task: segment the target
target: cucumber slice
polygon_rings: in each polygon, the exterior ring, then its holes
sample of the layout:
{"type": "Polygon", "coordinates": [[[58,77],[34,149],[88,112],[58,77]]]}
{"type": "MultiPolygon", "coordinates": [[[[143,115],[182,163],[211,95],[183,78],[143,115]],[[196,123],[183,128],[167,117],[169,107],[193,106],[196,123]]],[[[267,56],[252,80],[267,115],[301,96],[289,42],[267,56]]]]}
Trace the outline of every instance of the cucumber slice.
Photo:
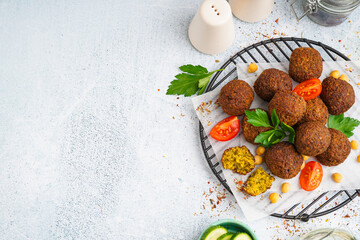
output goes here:
{"type": "Polygon", "coordinates": [[[219,237],[228,232],[227,229],[221,226],[215,226],[211,227],[205,231],[201,239],[202,240],[217,240],[219,237]]]}
{"type": "Polygon", "coordinates": [[[218,238],[216,239],[218,240],[230,240],[234,234],[232,233],[227,233],[222,235],[218,238]]]}
{"type": "Polygon", "coordinates": [[[230,239],[233,240],[252,240],[252,238],[246,233],[237,233],[230,239]]]}

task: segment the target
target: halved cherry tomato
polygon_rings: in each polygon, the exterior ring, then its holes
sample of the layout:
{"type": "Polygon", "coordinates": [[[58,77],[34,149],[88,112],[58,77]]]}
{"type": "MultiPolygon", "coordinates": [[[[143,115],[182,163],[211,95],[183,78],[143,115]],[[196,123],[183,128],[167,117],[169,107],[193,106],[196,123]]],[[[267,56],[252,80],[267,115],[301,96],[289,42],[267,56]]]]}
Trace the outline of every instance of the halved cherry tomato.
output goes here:
{"type": "Polygon", "coordinates": [[[233,139],[238,133],[240,129],[240,122],[236,116],[233,116],[226,118],[221,121],[214,126],[211,131],[210,134],[213,138],[219,141],[227,141],[233,139]]]}
{"type": "Polygon", "coordinates": [[[321,165],[317,162],[313,161],[309,161],[305,166],[300,175],[300,184],[303,189],[307,191],[312,191],[316,189],[320,184],[322,180],[323,175],[323,171],[321,165]]]}
{"type": "Polygon", "coordinates": [[[320,95],[322,88],[321,81],[318,79],[309,79],[311,80],[307,80],[297,85],[293,90],[293,92],[294,92],[300,96],[303,97],[304,100],[308,100],[313,99],[320,95]]]}

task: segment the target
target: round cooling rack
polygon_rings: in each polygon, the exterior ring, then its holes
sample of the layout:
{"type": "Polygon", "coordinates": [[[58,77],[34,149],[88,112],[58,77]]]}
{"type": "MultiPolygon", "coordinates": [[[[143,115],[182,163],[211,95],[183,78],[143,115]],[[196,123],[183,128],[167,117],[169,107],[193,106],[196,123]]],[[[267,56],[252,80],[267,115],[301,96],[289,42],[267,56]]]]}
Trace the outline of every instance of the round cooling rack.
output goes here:
{"type": "MultiPolygon", "coordinates": [[[[209,83],[205,92],[208,92],[213,90],[225,81],[231,80],[237,78],[236,71],[236,63],[259,62],[284,62],[289,61],[291,53],[296,47],[310,47],[314,48],[320,52],[324,61],[332,61],[343,60],[350,61],[350,59],[338,51],[322,43],[303,38],[286,37],[282,38],[271,39],[259,42],[241,50],[233,56],[220,67],[223,71],[216,73],[209,83]]],[[[274,213],[271,216],[287,219],[299,219],[303,221],[307,221],[311,218],[322,216],[335,211],[341,208],[360,195],[360,189],[352,190],[332,191],[323,193],[312,201],[296,204],[284,213],[274,213]]],[[[222,185],[231,193],[232,193],[225,179],[219,162],[216,158],[202,125],[199,123],[200,140],[204,154],[210,168],[222,185]]]]}

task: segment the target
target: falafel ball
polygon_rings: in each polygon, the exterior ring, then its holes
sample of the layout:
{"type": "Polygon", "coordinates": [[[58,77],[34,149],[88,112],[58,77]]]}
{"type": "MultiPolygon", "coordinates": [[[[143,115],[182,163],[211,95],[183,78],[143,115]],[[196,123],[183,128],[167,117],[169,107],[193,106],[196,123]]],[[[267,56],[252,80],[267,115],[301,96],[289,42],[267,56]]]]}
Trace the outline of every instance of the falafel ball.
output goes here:
{"type": "MultiPolygon", "coordinates": [[[[254,142],[255,139],[260,133],[268,131],[272,129],[271,127],[256,127],[249,123],[248,120],[247,116],[245,115],[242,120],[241,126],[243,131],[244,136],[247,142],[257,145],[260,144],[254,142]]],[[[257,109],[250,109],[250,111],[254,111],[257,109]]]]}
{"type": "Polygon", "coordinates": [[[344,162],[350,153],[351,151],[351,147],[350,143],[348,139],[343,133],[338,130],[329,128],[331,129],[329,129],[331,136],[331,141],[329,146],[325,152],[317,156],[316,157],[318,161],[322,164],[326,166],[336,166],[344,162]]]}
{"type": "Polygon", "coordinates": [[[327,123],[329,114],[328,109],[324,103],[321,99],[317,97],[317,98],[309,100],[306,100],[306,111],[303,117],[299,122],[298,124],[304,123],[305,122],[316,121],[320,122],[324,125],[327,123]]]}
{"type": "Polygon", "coordinates": [[[255,82],[254,87],[254,89],[257,95],[261,98],[266,101],[270,101],[277,91],[282,90],[287,90],[291,91],[292,89],[292,81],[290,76],[286,73],[280,70],[274,68],[270,68],[263,71],[260,75],[255,82]]]}
{"type": "Polygon", "coordinates": [[[295,93],[291,91],[278,91],[274,96],[270,102],[268,108],[269,106],[269,113],[272,113],[273,109],[275,109],[280,121],[290,126],[292,126],[302,119],[306,111],[306,103],[304,99],[295,93]]]}
{"type": "Polygon", "coordinates": [[[331,140],[331,135],[327,127],[320,122],[315,121],[311,122],[307,122],[300,124],[296,130],[295,141],[295,146],[298,152],[304,155],[309,156],[316,156],[326,151],[330,144],[331,140]]]}
{"type": "Polygon", "coordinates": [[[232,80],[224,86],[222,88],[219,95],[218,101],[224,112],[230,115],[236,116],[243,115],[245,111],[249,109],[251,105],[254,98],[254,92],[249,84],[242,80],[232,80]]]}
{"type": "Polygon", "coordinates": [[[313,48],[305,47],[295,48],[290,57],[289,66],[289,75],[296,81],[300,83],[307,80],[314,78],[319,78],[321,75],[323,69],[323,65],[322,58],[319,52],[313,48]]]}
{"type": "Polygon", "coordinates": [[[264,156],[264,160],[272,174],[281,178],[285,179],[289,179],[294,177],[300,172],[303,162],[303,158],[301,154],[295,149],[294,145],[288,142],[281,142],[274,145],[266,151],[264,156]]]}
{"type": "Polygon", "coordinates": [[[353,87],[347,82],[343,80],[337,79],[332,77],[328,77],[322,81],[322,91],[320,95],[321,98],[327,107],[330,114],[335,115],[339,115],[345,112],[350,109],[355,102],[355,95],[353,87]]]}

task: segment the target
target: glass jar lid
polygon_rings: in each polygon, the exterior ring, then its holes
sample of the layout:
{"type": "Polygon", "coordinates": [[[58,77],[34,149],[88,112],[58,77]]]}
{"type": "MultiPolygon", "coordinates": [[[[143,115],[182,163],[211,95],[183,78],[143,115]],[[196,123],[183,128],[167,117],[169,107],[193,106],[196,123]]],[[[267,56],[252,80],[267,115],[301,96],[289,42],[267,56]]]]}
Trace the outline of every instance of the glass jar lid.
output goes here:
{"type": "Polygon", "coordinates": [[[346,240],[356,240],[354,236],[347,231],[343,229],[338,229],[325,228],[321,229],[315,230],[301,237],[300,238],[299,240],[346,240]]]}
{"type": "Polygon", "coordinates": [[[360,5],[360,0],[317,0],[318,7],[328,12],[336,14],[349,13],[353,11],[355,9],[360,5]]]}

